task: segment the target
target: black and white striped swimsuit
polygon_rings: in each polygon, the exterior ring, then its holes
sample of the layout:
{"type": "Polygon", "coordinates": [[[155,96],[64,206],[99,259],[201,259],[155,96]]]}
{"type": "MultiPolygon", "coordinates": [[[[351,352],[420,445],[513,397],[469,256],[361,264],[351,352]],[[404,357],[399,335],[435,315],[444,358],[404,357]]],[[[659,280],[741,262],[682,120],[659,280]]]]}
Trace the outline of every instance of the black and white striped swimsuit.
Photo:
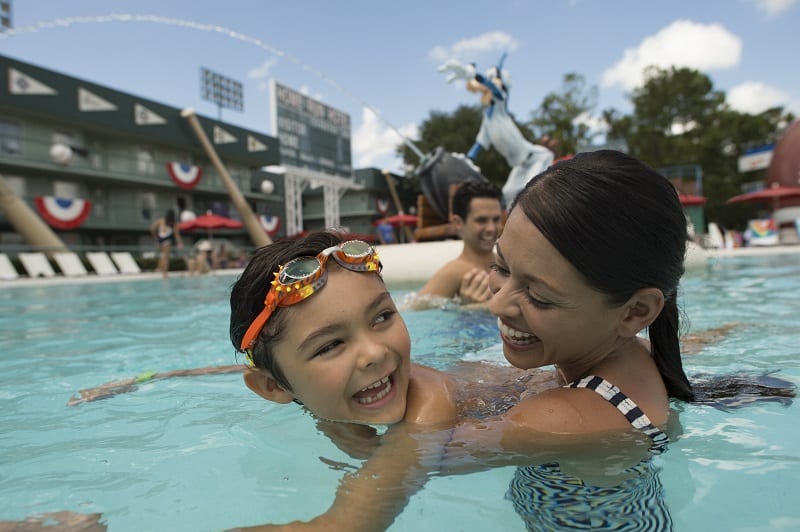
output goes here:
{"type": "Polygon", "coordinates": [[[617,387],[601,377],[595,376],[586,376],[563,387],[568,388],[585,388],[595,391],[614,406],[623,414],[633,427],[648,436],[652,442],[650,453],[657,454],[663,452],[668,441],[667,435],[652,423],[643,411],[617,387]]]}
{"type": "MultiPolygon", "coordinates": [[[[672,521],[663,496],[663,489],[658,474],[658,469],[651,460],[645,460],[627,470],[634,474],[617,486],[603,487],[588,485],[582,480],[561,471],[558,462],[517,468],[506,495],[529,531],[568,530],[636,530],[659,531],[672,530],[672,521]]],[[[638,406],[611,383],[597,376],[588,376],[564,386],[570,388],[585,388],[593,390],[612,404],[626,417],[633,427],[647,435],[652,443],[650,449],[651,454],[661,454],[665,449],[669,439],[664,432],[654,426],[638,406]]]]}

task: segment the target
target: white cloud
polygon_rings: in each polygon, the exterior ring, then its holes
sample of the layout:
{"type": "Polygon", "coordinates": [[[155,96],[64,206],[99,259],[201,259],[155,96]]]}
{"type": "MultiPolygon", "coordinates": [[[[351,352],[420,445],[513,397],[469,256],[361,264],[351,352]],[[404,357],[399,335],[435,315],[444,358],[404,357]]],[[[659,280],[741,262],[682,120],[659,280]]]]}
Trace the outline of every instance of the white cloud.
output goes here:
{"type": "Polygon", "coordinates": [[[268,59],[258,66],[251,69],[247,72],[247,77],[257,81],[258,90],[263,91],[267,90],[269,86],[268,77],[271,69],[277,62],[276,58],[273,57],[268,59]]]}
{"type": "MultiPolygon", "coordinates": [[[[379,117],[370,109],[364,108],[362,112],[362,120],[360,125],[353,135],[352,146],[356,162],[353,166],[357,168],[368,167],[386,168],[395,172],[402,172],[402,159],[396,155],[396,149],[403,141],[399,134],[383,123],[379,117]]],[[[412,140],[418,138],[418,128],[414,123],[397,128],[403,136],[412,140]]]]}
{"type": "Polygon", "coordinates": [[[757,9],[765,13],[767,17],[774,17],[790,9],[797,0],[749,0],[751,3],[755,4],[757,9]]]}
{"type": "Polygon", "coordinates": [[[779,106],[791,106],[791,98],[789,94],[776,88],[761,82],[749,81],[732,88],[727,91],[727,102],[734,109],[741,112],[753,114],[757,114],[774,107],[779,106]]]}
{"type": "Polygon", "coordinates": [[[587,112],[583,112],[575,118],[573,122],[576,124],[583,124],[587,126],[592,134],[603,134],[607,133],[609,128],[608,123],[604,120],[602,116],[598,116],[592,115],[587,112]]]}
{"type": "Polygon", "coordinates": [[[516,50],[519,44],[509,33],[497,31],[482,34],[476,37],[461,40],[448,46],[440,45],[435,47],[428,52],[428,58],[436,62],[442,62],[453,59],[465,62],[477,62],[477,56],[491,52],[499,54],[516,50]]]}
{"type": "Polygon", "coordinates": [[[677,20],[654,35],[644,39],[638,47],[625,50],[623,57],[612,67],[604,72],[602,82],[604,86],[620,85],[628,90],[641,86],[644,82],[643,71],[652,64],[665,69],[672,66],[693,68],[702,71],[733,68],[739,64],[742,48],[741,39],[727,30],[720,24],[701,24],[686,20],[677,20]]]}
{"type": "Polygon", "coordinates": [[[693,130],[698,126],[697,122],[693,120],[687,121],[674,121],[671,125],[669,131],[666,133],[669,135],[681,135],[689,132],[693,130]]]}
{"type": "Polygon", "coordinates": [[[247,77],[251,79],[260,79],[267,78],[271,69],[277,62],[276,58],[273,57],[268,59],[258,66],[251,69],[247,72],[247,77]]]}

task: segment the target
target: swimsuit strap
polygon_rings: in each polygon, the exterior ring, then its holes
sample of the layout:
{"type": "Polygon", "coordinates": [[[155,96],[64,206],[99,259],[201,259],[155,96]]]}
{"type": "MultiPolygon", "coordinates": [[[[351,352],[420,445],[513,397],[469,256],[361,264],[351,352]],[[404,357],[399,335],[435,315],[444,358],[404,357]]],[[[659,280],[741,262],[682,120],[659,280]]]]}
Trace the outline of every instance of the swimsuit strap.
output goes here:
{"type": "Polygon", "coordinates": [[[629,398],[614,385],[599,376],[589,376],[576,380],[564,387],[572,388],[584,388],[593,390],[617,408],[623,414],[633,427],[647,435],[654,442],[650,452],[661,453],[668,442],[668,436],[657,427],[653,425],[649,419],[636,403],[629,398]]]}

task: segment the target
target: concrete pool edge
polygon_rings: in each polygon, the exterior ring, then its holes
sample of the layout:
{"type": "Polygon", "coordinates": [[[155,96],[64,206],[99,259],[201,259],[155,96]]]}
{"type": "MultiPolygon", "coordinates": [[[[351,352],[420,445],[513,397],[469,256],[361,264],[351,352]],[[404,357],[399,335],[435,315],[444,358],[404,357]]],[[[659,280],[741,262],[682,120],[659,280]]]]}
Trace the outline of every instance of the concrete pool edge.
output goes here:
{"type": "MultiPolygon", "coordinates": [[[[440,266],[458,256],[462,248],[462,242],[458,239],[441,241],[383,245],[376,246],[384,266],[383,275],[386,282],[391,284],[422,283],[431,277],[440,266]]],[[[687,270],[705,266],[710,260],[721,260],[745,256],[756,256],[800,254],[800,245],[769,246],[726,249],[706,249],[692,244],[687,251],[686,264],[687,270]]],[[[162,280],[160,272],[143,272],[138,274],[97,275],[93,274],[77,277],[66,277],[62,275],[46,278],[30,278],[22,276],[11,280],[0,280],[0,289],[8,287],[22,287],[73,284],[130,281],[162,280]]],[[[235,277],[241,273],[242,269],[221,269],[206,275],[235,277]]],[[[168,278],[190,278],[187,271],[176,271],[170,273],[168,278]]]]}

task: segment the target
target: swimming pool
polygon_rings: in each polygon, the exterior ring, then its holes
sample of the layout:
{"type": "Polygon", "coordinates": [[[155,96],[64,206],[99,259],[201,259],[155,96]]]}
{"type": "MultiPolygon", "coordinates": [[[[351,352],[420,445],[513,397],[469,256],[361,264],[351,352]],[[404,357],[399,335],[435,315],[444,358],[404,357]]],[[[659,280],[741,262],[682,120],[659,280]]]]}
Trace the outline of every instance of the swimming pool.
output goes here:
{"type": "MultiPolygon", "coordinates": [[[[282,407],[263,401],[244,387],[238,374],[200,376],[142,383],[135,392],[72,407],[65,404],[79,390],[146,372],[235,363],[235,354],[227,338],[229,276],[103,283],[0,288],[0,520],[21,519],[34,513],[67,510],[83,513],[101,512],[111,531],[174,530],[217,530],[239,525],[307,519],[328,508],[343,472],[320,461],[357,464],[321,435],[299,407],[282,407]]],[[[800,528],[800,505],[795,491],[800,483],[800,405],[765,402],[727,411],[700,405],[679,405],[683,435],[655,460],[674,530],[783,530],[800,528]]],[[[741,323],[722,340],[686,358],[687,374],[722,374],[779,370],[782,378],[800,384],[800,254],[714,260],[706,268],[690,271],[682,283],[684,308],[694,332],[732,322],[741,323]]],[[[432,478],[412,499],[390,530],[525,530],[506,495],[516,468],[504,467],[470,475],[432,478]]],[[[431,310],[404,313],[414,340],[412,352],[417,362],[444,368],[461,358],[502,360],[493,317],[483,313],[431,310]]]]}

